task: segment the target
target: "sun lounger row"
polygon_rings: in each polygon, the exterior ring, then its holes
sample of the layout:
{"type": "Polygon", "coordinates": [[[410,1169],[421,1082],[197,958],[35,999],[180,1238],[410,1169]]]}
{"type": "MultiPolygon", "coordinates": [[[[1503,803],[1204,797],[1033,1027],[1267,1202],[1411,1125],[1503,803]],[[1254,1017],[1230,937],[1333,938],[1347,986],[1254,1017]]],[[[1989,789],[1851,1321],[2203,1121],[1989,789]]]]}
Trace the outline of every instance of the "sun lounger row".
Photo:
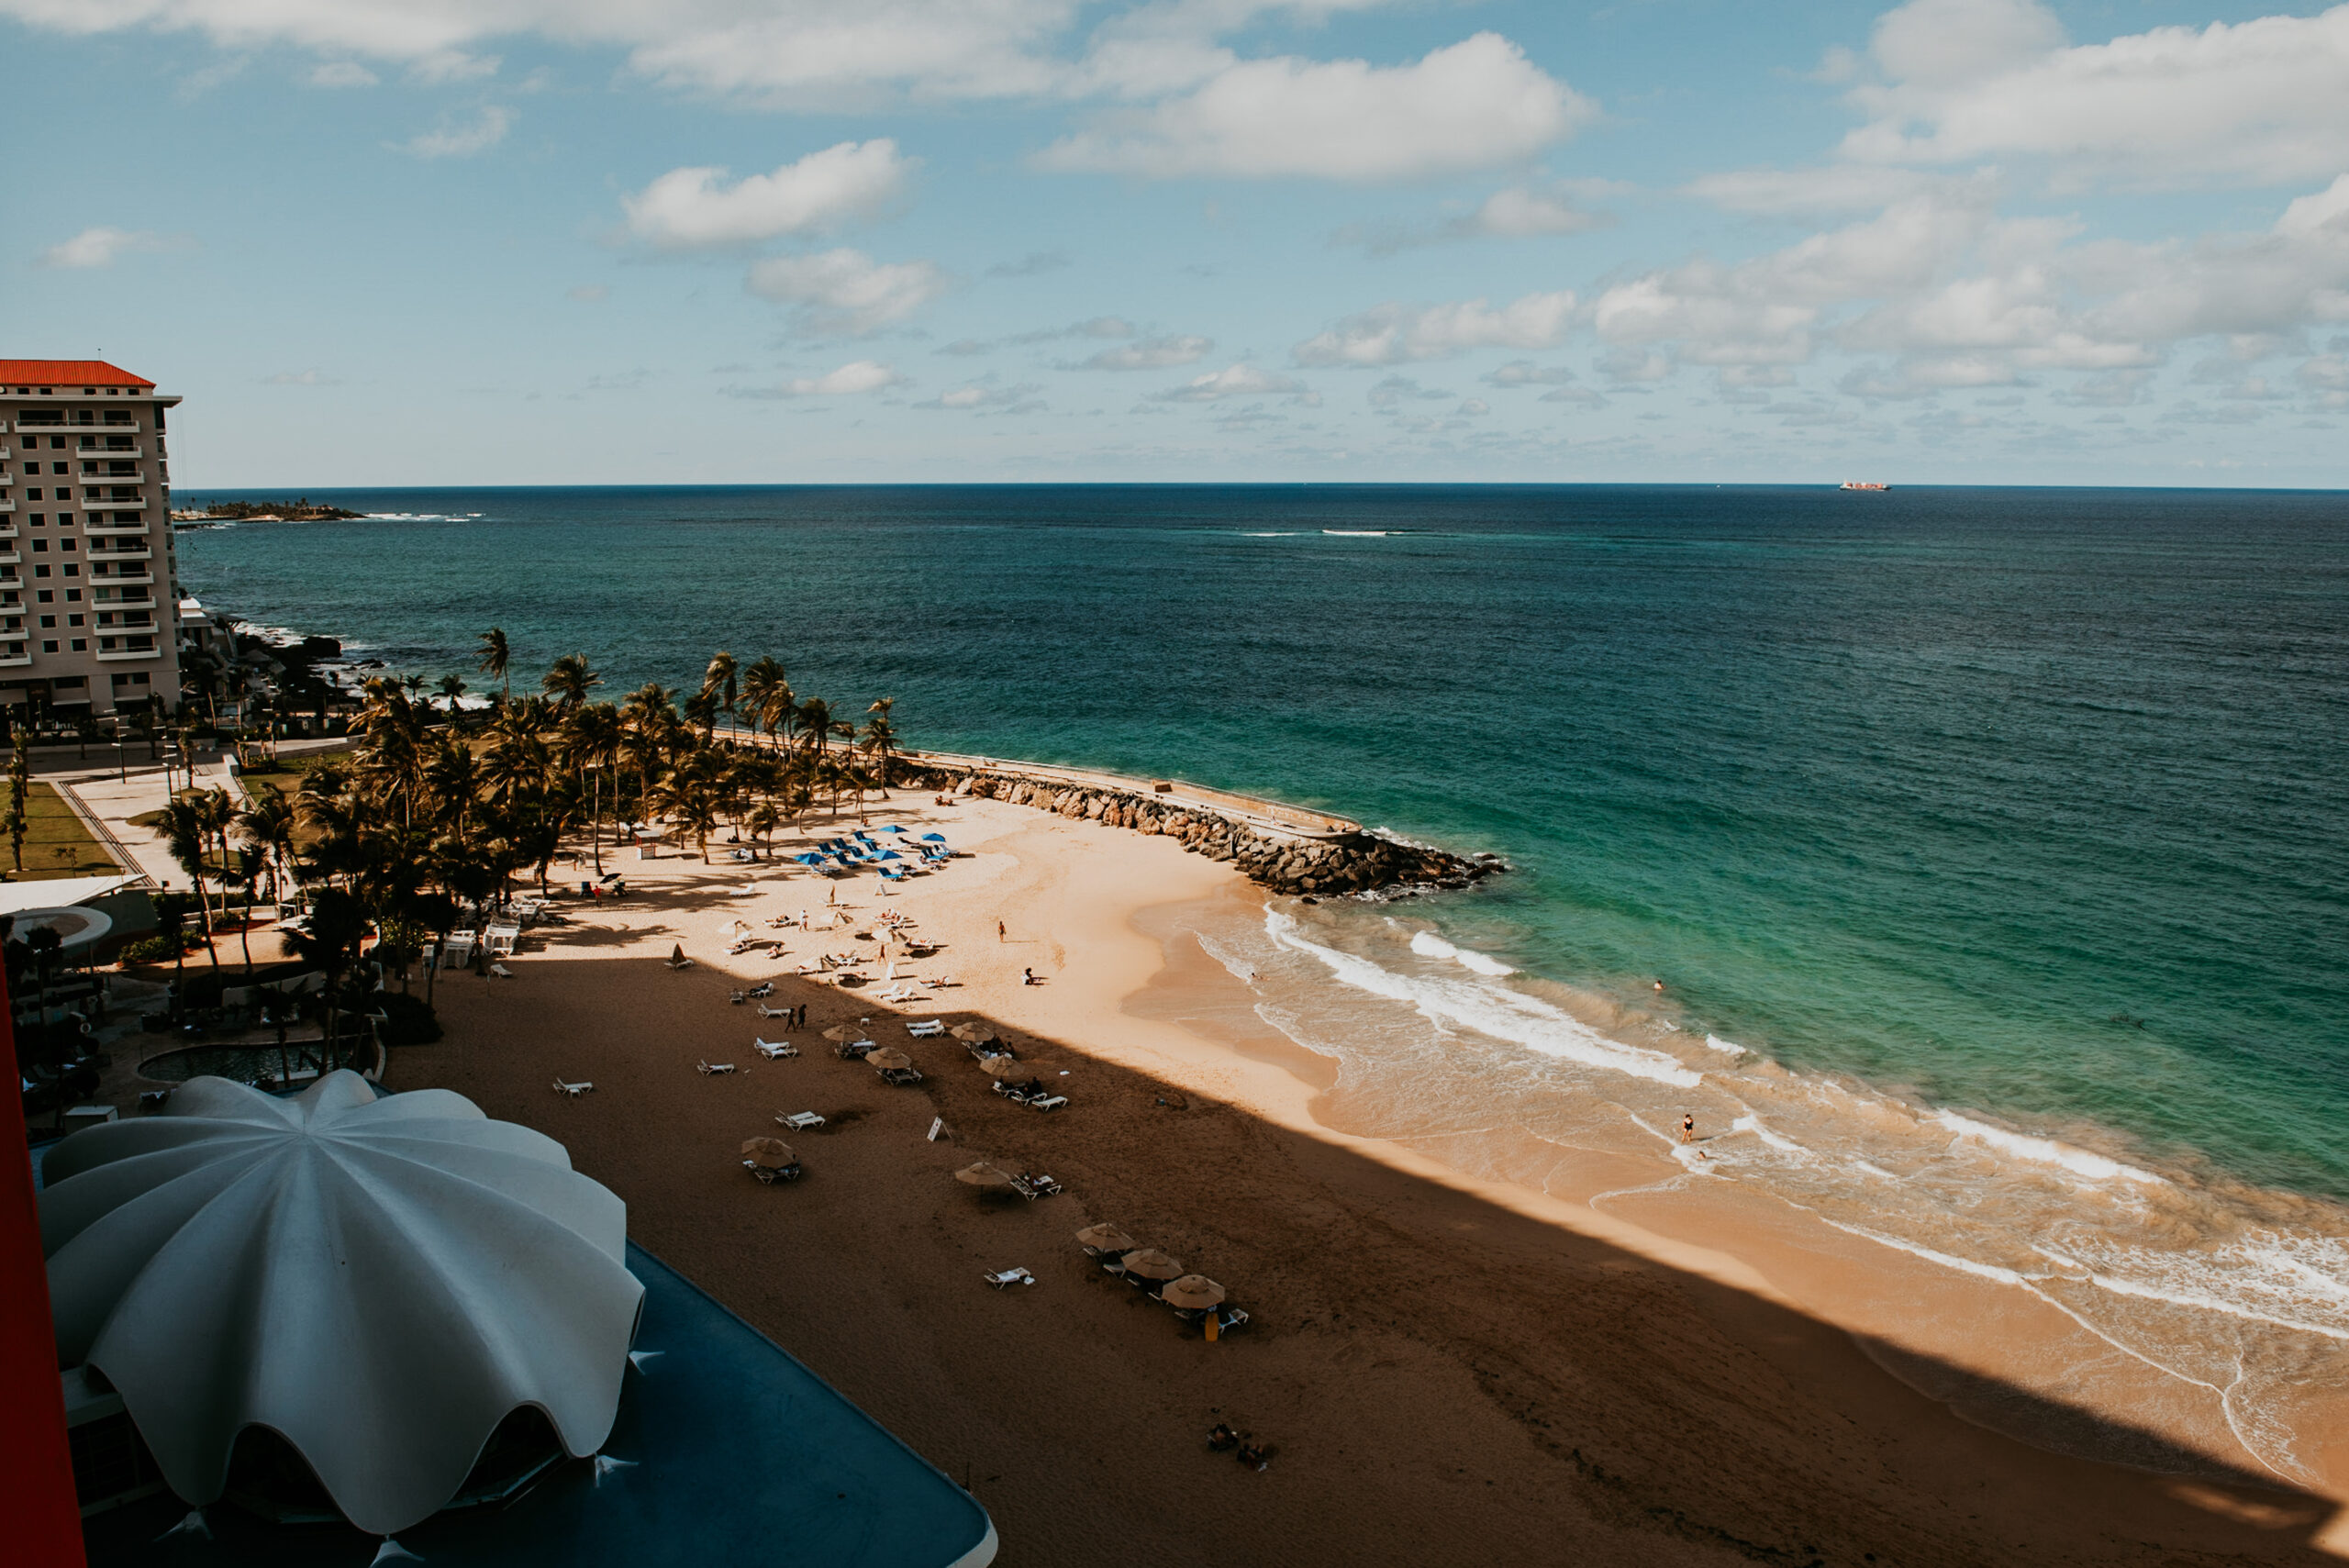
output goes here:
{"type": "Polygon", "coordinates": [[[998,1080],[992,1085],[995,1093],[1032,1109],[1048,1112],[1064,1107],[1069,1103],[1065,1096],[1052,1092],[1035,1079],[1022,1084],[998,1080]]]}

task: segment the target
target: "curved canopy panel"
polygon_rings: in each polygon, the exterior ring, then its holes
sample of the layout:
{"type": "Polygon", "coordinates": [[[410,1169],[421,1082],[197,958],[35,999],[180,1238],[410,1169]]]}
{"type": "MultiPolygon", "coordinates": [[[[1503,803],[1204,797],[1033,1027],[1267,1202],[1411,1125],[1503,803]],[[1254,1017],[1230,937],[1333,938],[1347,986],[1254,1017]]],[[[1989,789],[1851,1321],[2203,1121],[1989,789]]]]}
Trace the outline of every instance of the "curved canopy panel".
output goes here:
{"type": "Polygon", "coordinates": [[[47,1155],[41,1217],[61,1365],[91,1364],[114,1385],[174,1493],[199,1507],[221,1496],[236,1435],[249,1424],[270,1427],[299,1451],[352,1524],[373,1534],[403,1529],[440,1509],[457,1493],[495,1426],[520,1405],[541,1407],[573,1456],[596,1451],[611,1429],[643,1287],[625,1267],[625,1206],[607,1189],[572,1170],[564,1148],[535,1131],[490,1119],[462,1095],[435,1089],[381,1097],[356,1073],[337,1071],[289,1100],[211,1076],[182,1084],[162,1114],[76,1132],[47,1155]]]}

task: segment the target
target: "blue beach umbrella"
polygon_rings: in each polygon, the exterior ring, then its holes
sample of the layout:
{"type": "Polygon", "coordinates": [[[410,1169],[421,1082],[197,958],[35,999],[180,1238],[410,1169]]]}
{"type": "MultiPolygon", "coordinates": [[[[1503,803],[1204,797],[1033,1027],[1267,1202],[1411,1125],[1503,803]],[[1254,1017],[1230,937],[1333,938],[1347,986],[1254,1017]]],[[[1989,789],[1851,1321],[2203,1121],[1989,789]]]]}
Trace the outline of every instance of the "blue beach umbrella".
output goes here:
{"type": "Polygon", "coordinates": [[[943,835],[934,832],[920,836],[922,841],[944,844],[946,841],[943,835]]]}

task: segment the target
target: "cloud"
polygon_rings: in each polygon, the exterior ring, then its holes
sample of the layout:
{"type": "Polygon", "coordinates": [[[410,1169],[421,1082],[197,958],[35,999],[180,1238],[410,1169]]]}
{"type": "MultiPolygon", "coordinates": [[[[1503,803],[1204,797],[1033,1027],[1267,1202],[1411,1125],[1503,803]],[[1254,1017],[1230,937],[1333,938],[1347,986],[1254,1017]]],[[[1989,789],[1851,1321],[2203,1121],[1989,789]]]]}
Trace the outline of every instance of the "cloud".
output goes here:
{"type": "Polygon", "coordinates": [[[1876,209],[1936,186],[1943,177],[1906,168],[1859,164],[1838,164],[1793,170],[1751,169],[1703,176],[1683,186],[1683,193],[1733,212],[1769,217],[1801,216],[1876,209]]]}
{"type": "Polygon", "coordinates": [[[1179,386],[1151,395],[1151,401],[1165,403],[1214,403],[1231,398],[1278,395],[1307,397],[1311,395],[1305,384],[1286,375],[1265,373],[1243,361],[1230,365],[1221,371],[1199,376],[1179,386]]]}
{"type": "Polygon", "coordinates": [[[1499,387],[1567,384],[1575,380],[1575,372],[1564,366],[1542,367],[1528,360],[1515,360],[1500,365],[1482,378],[1488,384],[1499,387]]]}
{"type": "Polygon", "coordinates": [[[1012,279],[1036,276],[1064,269],[1074,264],[1074,258],[1063,250],[1031,252],[1016,262],[993,264],[987,268],[985,275],[989,278],[1012,279]]]}
{"type": "Polygon", "coordinates": [[[794,399],[817,396],[868,395],[904,384],[905,378],[887,364],[866,360],[850,361],[820,376],[797,378],[766,387],[730,387],[723,389],[724,396],[761,400],[794,399]]]}
{"type": "Polygon", "coordinates": [[[1371,387],[1365,396],[1371,408],[1384,411],[1394,409],[1409,401],[1447,400],[1455,395],[1446,391],[1425,388],[1415,379],[1391,374],[1371,387]]]}
{"type": "Polygon", "coordinates": [[[1116,372],[1163,370],[1197,361],[1213,348],[1213,339],[1197,335],[1172,335],[1148,338],[1099,351],[1083,361],[1061,368],[1116,372]]]}
{"type": "Polygon", "coordinates": [[[375,73],[355,61],[344,60],[323,62],[313,68],[306,77],[306,83],[314,87],[332,89],[362,88],[376,85],[380,80],[375,73]]]}
{"type": "Polygon", "coordinates": [[[446,118],[432,131],[420,134],[401,144],[395,144],[395,149],[426,160],[473,156],[502,141],[518,117],[514,111],[502,106],[485,105],[472,124],[462,124],[446,118]]]}
{"type": "Polygon", "coordinates": [[[1577,207],[1565,191],[1514,186],[1492,193],[1472,212],[1434,226],[1349,226],[1333,236],[1334,243],[1362,246],[1371,256],[1381,257],[1426,245],[1482,238],[1513,239],[1573,234],[1610,227],[1615,221],[1613,215],[1577,207]]]}
{"type": "Polygon", "coordinates": [[[2047,158],[2066,181],[2110,176],[2138,184],[2166,186],[2217,181],[2287,182],[2338,173],[2349,136],[2349,5],[2311,17],[2270,16],[2235,24],[2157,28],[2098,44],[2070,45],[2052,11],[2032,0],[1913,0],[1878,19],[1869,53],[1881,80],[1853,88],[1851,100],[1871,117],[1842,144],[1846,157],[1865,162],[1965,162],[2023,155],[2047,158]]]}
{"type": "Polygon", "coordinates": [[[1564,339],[1575,316],[1575,297],[1571,291],[1530,294],[1496,310],[1484,298],[1428,306],[1407,306],[1393,302],[1343,319],[1334,327],[1297,344],[1293,351],[1297,363],[1307,366],[1375,366],[1446,357],[1470,349],[1490,347],[1532,350],[1553,348],[1564,339]]]}
{"type": "Polygon", "coordinates": [[[580,284],[573,287],[566,292],[566,297],[575,302],[590,304],[602,303],[609,297],[610,290],[607,284],[580,284]]]}
{"type": "Polygon", "coordinates": [[[950,280],[938,266],[927,261],[881,264],[862,251],[844,248],[813,254],[773,257],[758,261],[749,271],[745,284],[752,294],[774,302],[797,306],[794,327],[804,334],[815,336],[863,336],[905,320],[947,290],[950,280]]]}
{"type": "Polygon", "coordinates": [[[912,406],[920,409],[983,413],[1017,414],[1042,410],[1047,405],[1035,395],[1041,391],[1041,384],[1030,383],[1000,387],[981,380],[949,390],[933,398],[912,406]]]}
{"type": "Polygon", "coordinates": [[[93,269],[111,266],[118,257],[134,252],[155,252],[192,248],[193,241],[185,237],[165,236],[150,231],[136,231],[101,226],[87,228],[70,239],[40,251],[36,261],[42,267],[56,269],[93,269]]]}
{"type": "Polygon", "coordinates": [[[1531,64],[1514,43],[1486,31],[1402,67],[1375,67],[1362,60],[1317,61],[1287,57],[1231,62],[1193,91],[1141,109],[1116,114],[1043,150],[1037,161],[1046,169],[1116,172],[1155,178],[1304,176],[1354,181],[1408,179],[1494,167],[1523,160],[1564,139],[1597,115],[1596,106],[1531,64]]]}
{"type": "Polygon", "coordinates": [[[729,186],[720,184],[727,171],[710,166],[681,167],[657,177],[642,192],[621,198],[629,233],[661,250],[676,250],[733,247],[785,236],[831,233],[852,223],[873,219],[903,193],[908,176],[920,161],[902,156],[893,139],[879,139],[861,143],[847,140],[779,166],[772,173],[749,175],[729,186]]]}

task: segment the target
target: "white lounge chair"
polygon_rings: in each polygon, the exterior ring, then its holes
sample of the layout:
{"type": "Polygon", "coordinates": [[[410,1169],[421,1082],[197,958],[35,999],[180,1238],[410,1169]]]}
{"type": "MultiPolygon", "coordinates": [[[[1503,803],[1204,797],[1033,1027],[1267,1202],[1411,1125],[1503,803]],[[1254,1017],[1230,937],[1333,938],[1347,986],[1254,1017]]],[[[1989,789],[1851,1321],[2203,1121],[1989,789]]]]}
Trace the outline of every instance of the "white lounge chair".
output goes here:
{"type": "Polygon", "coordinates": [[[804,1111],[776,1116],[774,1119],[780,1125],[796,1131],[806,1131],[824,1126],[827,1118],[817,1113],[804,1111]]]}
{"type": "Polygon", "coordinates": [[[774,1007],[761,1004],[757,1009],[762,1018],[771,1018],[789,1017],[793,1010],[790,1006],[774,1007]]]}
{"type": "Polygon", "coordinates": [[[553,1084],[554,1092],[575,1098],[594,1089],[593,1082],[567,1083],[557,1078],[553,1084]]]}
{"type": "Polygon", "coordinates": [[[1065,1096],[1054,1095],[1039,1098],[1029,1099],[1025,1102],[1030,1108],[1041,1111],[1050,1111],[1063,1107],[1069,1103],[1065,1096]]]}
{"type": "Polygon", "coordinates": [[[510,956],[514,953],[520,931],[519,924],[513,923],[497,923],[487,927],[485,944],[487,951],[494,957],[510,956]]]}
{"type": "Polygon", "coordinates": [[[796,1057],[799,1053],[797,1047],[787,1040],[769,1042],[761,1038],[754,1041],[754,1048],[760,1055],[769,1060],[796,1057]]]}
{"type": "Polygon", "coordinates": [[[917,1038],[930,1038],[943,1035],[946,1031],[942,1020],[934,1019],[908,1023],[907,1027],[908,1034],[917,1038]]]}
{"type": "Polygon", "coordinates": [[[713,1064],[705,1061],[697,1063],[697,1071],[704,1075],[722,1075],[732,1074],[737,1072],[736,1064],[730,1063],[713,1064]]]}
{"type": "Polygon", "coordinates": [[[488,967],[488,973],[494,977],[509,979],[513,978],[513,972],[501,962],[492,962],[488,967]]]}
{"type": "Polygon", "coordinates": [[[1030,1271],[1023,1267],[1015,1267],[1002,1271],[983,1273],[983,1279],[992,1286],[999,1290],[1014,1284],[1031,1285],[1036,1282],[1030,1271]]]}

